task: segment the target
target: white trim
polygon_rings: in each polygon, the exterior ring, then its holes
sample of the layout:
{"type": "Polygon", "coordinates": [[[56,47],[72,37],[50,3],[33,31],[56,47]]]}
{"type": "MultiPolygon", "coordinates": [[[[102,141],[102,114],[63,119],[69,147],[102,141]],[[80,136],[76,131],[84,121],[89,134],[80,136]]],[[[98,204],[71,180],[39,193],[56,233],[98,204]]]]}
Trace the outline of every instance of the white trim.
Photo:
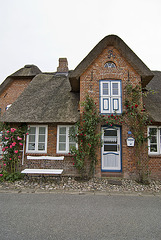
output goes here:
{"type": "Polygon", "coordinates": [[[160,155],[161,153],[161,144],[160,135],[161,127],[155,126],[148,126],[148,136],[151,134],[149,134],[150,128],[155,128],[157,131],[156,135],[157,141],[156,146],[157,144],[157,152],[150,152],[150,139],[148,138],[148,154],[152,156],[155,155],[160,155]]]}
{"type": "Polygon", "coordinates": [[[62,174],[63,170],[64,169],[23,169],[25,170],[21,171],[21,173],[28,174],[47,174],[51,175],[52,174],[57,175],[58,174],[62,174]]]}
{"type": "Polygon", "coordinates": [[[47,156],[27,156],[27,159],[30,160],[35,160],[39,159],[42,160],[40,159],[45,160],[64,160],[64,156],[57,157],[47,156]]]}
{"type": "Polygon", "coordinates": [[[121,80],[100,80],[100,105],[101,103],[100,109],[101,113],[116,113],[114,112],[121,113],[122,111],[122,107],[121,109],[122,103],[121,104],[122,99],[121,80]],[[112,89],[113,83],[117,83],[118,85],[118,94],[113,94],[113,87],[112,89]],[[104,83],[108,84],[108,94],[103,94],[103,85],[104,83]],[[108,109],[104,109],[104,100],[106,100],[106,102],[108,98],[108,105],[109,105],[108,109]],[[114,100],[116,100],[118,101],[117,106],[118,104],[118,109],[114,109],[114,100]]]}
{"type": "MultiPolygon", "coordinates": [[[[66,154],[70,153],[69,152],[69,142],[70,144],[69,139],[69,129],[70,127],[74,127],[74,125],[57,125],[57,153],[66,154]],[[59,136],[60,127],[65,127],[66,129],[66,135],[65,150],[63,151],[64,150],[59,150],[59,138],[60,134],[59,136]]],[[[78,148],[78,144],[76,142],[76,148],[78,148]]]]}
{"type": "Polygon", "coordinates": [[[102,166],[102,170],[105,171],[121,171],[121,149],[120,145],[121,145],[120,133],[121,129],[120,127],[114,128],[106,127],[102,127],[102,143],[103,141],[102,148],[102,166]],[[111,130],[117,131],[117,136],[113,136],[107,137],[104,136],[104,130],[111,130]],[[109,145],[107,146],[114,145],[115,145],[117,149],[117,151],[105,151],[104,149],[104,145],[109,145]],[[111,163],[114,162],[118,166],[106,166],[107,162],[111,163]],[[109,143],[104,143],[104,142],[107,138],[108,142],[109,143]],[[106,165],[105,163],[106,161],[106,165]]]}
{"type": "Polygon", "coordinates": [[[24,161],[25,151],[25,133],[24,136],[24,140],[23,144],[22,157],[22,165],[24,165],[24,161]]]}
{"type": "Polygon", "coordinates": [[[29,139],[29,135],[27,135],[26,144],[26,153],[47,153],[47,147],[48,131],[48,125],[30,125],[30,127],[36,127],[36,133],[35,138],[36,136],[35,143],[35,150],[30,150],[28,149],[29,139]],[[38,135],[39,129],[39,127],[45,127],[46,130],[45,135],[45,150],[38,150],[38,139],[39,133],[38,135]]]}

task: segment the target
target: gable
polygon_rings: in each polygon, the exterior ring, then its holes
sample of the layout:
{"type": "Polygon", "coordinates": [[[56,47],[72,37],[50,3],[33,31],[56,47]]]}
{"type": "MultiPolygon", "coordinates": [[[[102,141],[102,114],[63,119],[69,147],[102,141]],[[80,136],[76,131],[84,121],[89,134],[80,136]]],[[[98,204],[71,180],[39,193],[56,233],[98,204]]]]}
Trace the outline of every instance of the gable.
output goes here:
{"type": "Polygon", "coordinates": [[[120,53],[127,61],[140,76],[141,78],[142,83],[142,87],[145,87],[152,78],[153,74],[150,70],[132,50],[124,43],[122,39],[121,39],[117,36],[113,35],[109,35],[100,41],[91,51],[82,61],[75,69],[75,70],[70,73],[69,77],[71,86],[73,91],[78,91],[80,90],[79,81],[80,81],[80,77],[87,69],[98,57],[108,46],[112,46],[120,52],[120,53]]]}

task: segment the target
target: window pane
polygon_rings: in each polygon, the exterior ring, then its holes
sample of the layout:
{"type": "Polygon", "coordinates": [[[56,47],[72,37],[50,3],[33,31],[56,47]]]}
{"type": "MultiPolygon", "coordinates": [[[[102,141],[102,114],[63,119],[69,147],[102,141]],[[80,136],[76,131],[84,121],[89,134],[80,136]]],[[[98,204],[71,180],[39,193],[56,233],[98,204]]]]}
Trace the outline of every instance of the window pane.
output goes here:
{"type": "Polygon", "coordinates": [[[59,143],[59,151],[65,151],[66,149],[66,144],[64,143],[59,143]]]}
{"type": "Polygon", "coordinates": [[[31,150],[35,150],[35,143],[29,143],[28,149],[31,150]]]}
{"type": "Polygon", "coordinates": [[[108,151],[115,152],[117,151],[117,145],[104,145],[104,151],[108,151]]]}
{"type": "Polygon", "coordinates": [[[108,129],[110,130],[105,130],[104,132],[104,136],[117,136],[117,130],[112,130],[108,129]]]}
{"type": "Polygon", "coordinates": [[[59,134],[66,134],[66,127],[60,127],[59,130],[59,134]]]}
{"type": "Polygon", "coordinates": [[[109,68],[115,68],[116,66],[114,62],[108,62],[106,63],[105,63],[104,67],[109,68]]]}
{"type": "Polygon", "coordinates": [[[149,131],[150,135],[156,135],[157,133],[157,128],[150,128],[149,131]]]}
{"type": "Polygon", "coordinates": [[[35,144],[35,135],[29,135],[29,142],[34,142],[35,144]]]}
{"type": "Polygon", "coordinates": [[[113,96],[114,95],[118,95],[118,83],[112,83],[113,96]]]}
{"type": "Polygon", "coordinates": [[[39,127],[39,134],[45,134],[45,127],[39,127]]]}
{"type": "Polygon", "coordinates": [[[36,132],[36,127],[30,127],[29,132],[29,134],[35,134],[36,132]]]}
{"type": "Polygon", "coordinates": [[[45,150],[45,143],[39,143],[38,146],[38,150],[42,151],[45,150]]]}
{"type": "Polygon", "coordinates": [[[150,143],[157,143],[157,137],[155,136],[151,136],[150,141],[150,143]]]}
{"type": "Polygon", "coordinates": [[[157,145],[151,145],[150,148],[150,152],[157,152],[157,145]]]}
{"type": "Polygon", "coordinates": [[[39,142],[45,142],[45,135],[39,135],[39,142]]]}
{"type": "Polygon", "coordinates": [[[69,146],[69,150],[71,150],[71,148],[76,147],[76,144],[74,143],[70,143],[69,146]]]}
{"type": "Polygon", "coordinates": [[[103,83],[103,95],[109,95],[108,90],[108,83],[103,83]]]}
{"type": "Polygon", "coordinates": [[[75,142],[74,137],[72,138],[73,137],[69,135],[71,135],[72,132],[73,134],[74,128],[75,127],[69,127],[69,133],[68,138],[69,136],[69,142],[75,142]]]}
{"type": "Polygon", "coordinates": [[[59,142],[66,142],[66,135],[60,135],[59,138],[59,142]]]}
{"type": "Polygon", "coordinates": [[[35,150],[35,146],[36,132],[36,127],[30,127],[29,132],[29,134],[28,138],[29,136],[28,150],[35,150]]]}

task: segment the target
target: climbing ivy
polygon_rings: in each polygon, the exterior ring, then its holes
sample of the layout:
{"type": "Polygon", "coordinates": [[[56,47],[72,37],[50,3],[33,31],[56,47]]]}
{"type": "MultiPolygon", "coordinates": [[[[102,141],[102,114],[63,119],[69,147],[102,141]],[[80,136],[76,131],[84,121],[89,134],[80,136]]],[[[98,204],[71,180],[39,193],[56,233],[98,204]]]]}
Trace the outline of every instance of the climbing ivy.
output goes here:
{"type": "Polygon", "coordinates": [[[95,170],[95,166],[97,162],[97,151],[98,147],[100,147],[102,143],[101,141],[101,137],[100,124],[107,124],[111,126],[115,124],[122,123],[121,118],[120,116],[112,114],[107,117],[104,115],[100,114],[97,108],[97,106],[93,99],[87,95],[85,101],[81,104],[83,108],[83,112],[80,117],[80,121],[76,123],[75,127],[71,134],[71,136],[78,144],[78,149],[74,148],[71,149],[71,154],[73,154],[73,158],[74,162],[73,164],[79,171],[82,177],[86,175],[90,177],[94,175],[95,170]],[[87,171],[88,167],[87,168],[89,162],[90,166],[88,173],[87,171]]]}
{"type": "MultiPolygon", "coordinates": [[[[78,144],[78,149],[74,148],[71,149],[71,153],[74,161],[73,164],[78,170],[82,176],[90,176],[94,175],[96,163],[97,163],[97,149],[102,145],[101,138],[101,133],[100,129],[101,125],[107,125],[110,127],[115,127],[115,125],[126,125],[131,132],[135,140],[136,153],[142,152],[142,148],[146,145],[143,144],[147,141],[147,137],[145,133],[145,127],[149,124],[148,115],[145,110],[141,101],[141,87],[137,86],[133,87],[132,84],[128,84],[125,89],[125,109],[123,113],[118,115],[117,113],[112,114],[108,115],[103,115],[99,112],[96,104],[92,98],[87,95],[86,100],[82,103],[83,111],[80,117],[80,121],[77,122],[74,129],[71,134],[71,136],[78,144]],[[88,166],[87,168],[89,162],[90,166],[89,172],[87,172],[88,166]]],[[[145,162],[142,154],[136,154],[136,164],[139,171],[139,175],[143,177],[148,171],[144,169],[145,162]]]]}

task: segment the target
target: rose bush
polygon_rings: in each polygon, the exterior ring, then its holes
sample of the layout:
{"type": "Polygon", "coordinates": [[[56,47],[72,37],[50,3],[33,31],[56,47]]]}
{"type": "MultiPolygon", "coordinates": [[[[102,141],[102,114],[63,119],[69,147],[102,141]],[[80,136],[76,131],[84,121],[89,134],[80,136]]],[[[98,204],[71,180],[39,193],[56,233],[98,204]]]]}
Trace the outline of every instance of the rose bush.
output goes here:
{"type": "Polygon", "coordinates": [[[26,131],[26,126],[15,128],[11,128],[9,125],[3,124],[3,126],[1,126],[2,132],[2,141],[3,149],[2,147],[3,155],[3,156],[1,160],[2,164],[0,170],[0,174],[1,180],[14,180],[20,177],[20,173],[19,169],[20,165],[20,159],[22,158],[22,154],[24,139],[24,134],[26,131]]]}

